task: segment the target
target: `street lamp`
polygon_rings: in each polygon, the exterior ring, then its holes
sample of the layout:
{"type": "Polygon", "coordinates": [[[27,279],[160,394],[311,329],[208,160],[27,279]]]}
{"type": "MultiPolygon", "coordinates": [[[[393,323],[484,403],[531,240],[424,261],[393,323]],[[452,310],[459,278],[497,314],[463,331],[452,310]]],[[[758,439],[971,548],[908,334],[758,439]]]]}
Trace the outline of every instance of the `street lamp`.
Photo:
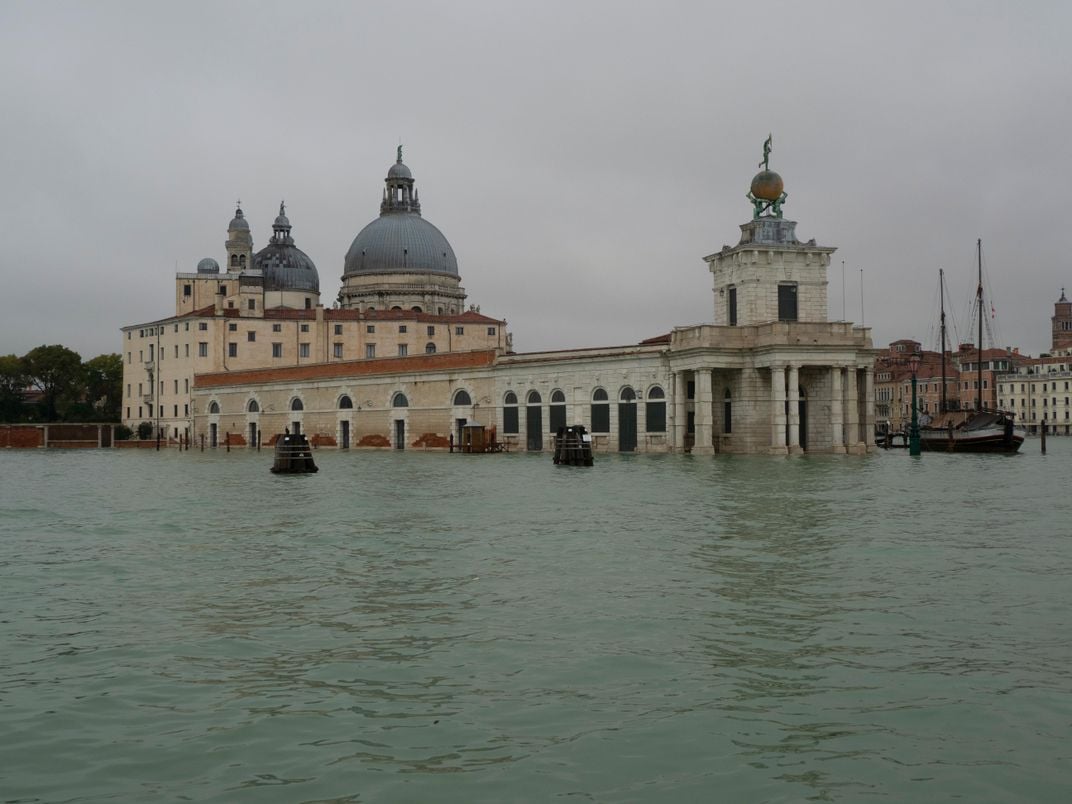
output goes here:
{"type": "Polygon", "coordinates": [[[910,456],[919,456],[921,452],[917,404],[917,374],[920,363],[920,358],[918,354],[914,354],[910,359],[910,366],[912,374],[911,386],[912,390],[911,415],[911,421],[909,435],[909,452],[910,456]]]}

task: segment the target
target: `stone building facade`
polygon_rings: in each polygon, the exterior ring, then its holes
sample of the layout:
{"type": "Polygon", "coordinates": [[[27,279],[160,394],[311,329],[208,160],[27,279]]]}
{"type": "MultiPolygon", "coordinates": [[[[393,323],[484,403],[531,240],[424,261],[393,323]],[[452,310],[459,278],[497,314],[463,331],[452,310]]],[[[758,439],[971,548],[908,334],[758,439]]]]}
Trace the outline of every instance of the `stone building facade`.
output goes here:
{"type": "MultiPolygon", "coordinates": [[[[714,281],[714,324],[686,327],[633,345],[515,354],[504,321],[466,309],[454,254],[440,232],[422,219],[411,173],[399,157],[387,177],[380,217],[358,234],[346,257],[338,309],[323,309],[307,274],[295,270],[281,282],[277,265],[302,266],[300,258],[287,253],[245,278],[240,263],[262,265],[250,248],[242,252],[240,230],[229,230],[227,283],[222,274],[206,279],[181,275],[176,282],[191,282],[189,307],[171,319],[123,328],[130,376],[128,421],[135,422],[137,400],[164,411],[167,427],[211,443],[252,444],[296,428],[320,444],[350,448],[436,449],[446,447],[465,423],[494,427],[499,440],[515,450],[549,450],[558,427],[581,423],[592,433],[595,450],[713,454],[863,453],[871,450],[874,406],[873,357],[869,329],[827,320],[827,271],[832,248],[796,240],[796,222],[781,219],[780,204],[768,215],[757,206],[752,220],[741,226],[740,241],[705,258],[714,281]],[[179,366],[146,392],[144,370],[166,371],[179,366]],[[270,300],[263,292],[281,286],[282,297],[270,300]]],[[[286,249],[293,246],[288,223],[272,236],[286,249]]]]}

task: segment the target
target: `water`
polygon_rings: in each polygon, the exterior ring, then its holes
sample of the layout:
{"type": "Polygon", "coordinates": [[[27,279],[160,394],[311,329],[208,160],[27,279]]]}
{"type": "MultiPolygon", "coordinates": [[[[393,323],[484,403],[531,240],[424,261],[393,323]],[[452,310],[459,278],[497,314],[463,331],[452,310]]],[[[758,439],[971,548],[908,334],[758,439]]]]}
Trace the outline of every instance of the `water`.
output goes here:
{"type": "Polygon", "coordinates": [[[599,456],[594,469],[555,468],[547,455],[474,456],[320,451],[317,476],[273,476],[269,452],[5,451],[0,461],[0,802],[220,802],[805,801],[1058,801],[1072,796],[1069,601],[1072,442],[1054,438],[1044,458],[1033,440],[1015,457],[884,454],[868,457],[749,458],[670,456],[599,456]]]}

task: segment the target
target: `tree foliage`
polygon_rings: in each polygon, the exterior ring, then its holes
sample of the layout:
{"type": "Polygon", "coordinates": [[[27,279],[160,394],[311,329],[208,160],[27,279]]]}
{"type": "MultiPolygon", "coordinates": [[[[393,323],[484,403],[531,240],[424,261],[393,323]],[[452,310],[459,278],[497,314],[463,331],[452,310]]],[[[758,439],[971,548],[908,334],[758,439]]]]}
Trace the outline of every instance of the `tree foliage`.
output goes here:
{"type": "Polygon", "coordinates": [[[78,401],[84,389],[84,379],[81,358],[79,354],[61,345],[42,345],[28,352],[23,358],[24,367],[31,384],[42,393],[42,405],[45,418],[49,421],[56,421],[64,410],[71,404],[78,401]]]}
{"type": "Polygon", "coordinates": [[[86,401],[90,403],[101,418],[106,421],[118,421],[120,417],[122,396],[122,383],[123,369],[121,356],[116,353],[97,356],[86,362],[83,367],[86,387],[86,401]]]}
{"type": "Polygon", "coordinates": [[[21,415],[23,399],[28,381],[23,360],[14,354],[0,356],[0,421],[10,422],[17,421],[21,415]]]}

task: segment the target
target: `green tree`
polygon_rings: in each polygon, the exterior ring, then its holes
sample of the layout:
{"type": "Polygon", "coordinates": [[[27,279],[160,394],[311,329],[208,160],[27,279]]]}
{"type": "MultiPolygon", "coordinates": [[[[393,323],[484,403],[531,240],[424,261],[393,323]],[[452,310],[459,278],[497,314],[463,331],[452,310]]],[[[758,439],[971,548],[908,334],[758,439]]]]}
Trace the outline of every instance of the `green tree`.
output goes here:
{"type": "Polygon", "coordinates": [[[83,392],[84,384],[81,358],[79,354],[61,345],[42,345],[28,352],[23,358],[26,372],[31,382],[43,395],[43,411],[47,421],[55,421],[59,418],[60,410],[77,401],[83,392]]]}
{"type": "Polygon", "coordinates": [[[23,360],[14,354],[0,356],[0,421],[12,422],[20,419],[22,415],[22,405],[25,391],[28,381],[23,360]]]}
{"type": "Polygon", "coordinates": [[[113,353],[98,356],[86,362],[83,367],[87,394],[87,401],[92,404],[98,415],[105,421],[116,421],[120,419],[122,395],[122,378],[123,372],[122,359],[119,354],[113,353]]]}

